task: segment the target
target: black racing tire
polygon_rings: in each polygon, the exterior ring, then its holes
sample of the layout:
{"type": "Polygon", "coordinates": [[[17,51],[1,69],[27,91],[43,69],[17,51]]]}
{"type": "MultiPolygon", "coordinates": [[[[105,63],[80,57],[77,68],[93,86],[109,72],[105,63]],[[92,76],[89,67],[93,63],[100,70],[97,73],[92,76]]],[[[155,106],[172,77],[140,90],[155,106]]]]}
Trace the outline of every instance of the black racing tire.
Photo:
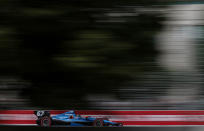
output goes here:
{"type": "Polygon", "coordinates": [[[40,121],[40,126],[45,127],[50,127],[52,123],[52,121],[50,117],[46,116],[45,116],[41,118],[40,121]]]}
{"type": "Polygon", "coordinates": [[[93,123],[93,126],[98,127],[103,127],[104,126],[103,119],[101,118],[96,118],[93,123]]]}

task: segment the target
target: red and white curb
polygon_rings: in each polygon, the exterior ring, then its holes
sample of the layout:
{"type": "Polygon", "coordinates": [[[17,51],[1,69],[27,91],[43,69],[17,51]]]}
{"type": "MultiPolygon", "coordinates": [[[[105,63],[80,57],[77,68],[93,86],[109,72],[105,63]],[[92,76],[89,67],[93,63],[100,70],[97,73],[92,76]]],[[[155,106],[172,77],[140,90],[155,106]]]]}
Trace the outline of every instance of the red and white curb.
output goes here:
{"type": "MultiPolygon", "coordinates": [[[[124,126],[189,126],[204,125],[204,110],[190,110],[186,111],[176,110],[166,111],[168,110],[154,111],[156,110],[150,111],[140,111],[130,110],[132,111],[123,110],[117,111],[119,110],[75,110],[76,114],[81,114],[82,116],[103,117],[109,118],[110,121],[119,122],[123,123],[124,126]]],[[[13,125],[26,126],[24,125],[31,126],[35,126],[37,117],[33,114],[35,110],[0,110],[0,125],[13,125]]],[[[67,110],[50,110],[51,116],[66,112],[67,110]]]]}

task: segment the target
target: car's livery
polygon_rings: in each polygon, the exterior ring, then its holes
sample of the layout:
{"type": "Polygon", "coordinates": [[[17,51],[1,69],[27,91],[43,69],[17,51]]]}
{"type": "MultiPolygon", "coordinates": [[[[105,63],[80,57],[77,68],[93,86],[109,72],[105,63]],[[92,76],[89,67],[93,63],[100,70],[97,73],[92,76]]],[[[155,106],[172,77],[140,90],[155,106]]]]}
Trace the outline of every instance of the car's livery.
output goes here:
{"type": "Polygon", "coordinates": [[[67,112],[53,116],[51,116],[49,111],[34,111],[34,114],[38,117],[36,121],[36,122],[39,126],[43,126],[47,127],[55,125],[76,126],[94,126],[101,127],[106,126],[104,127],[111,126],[118,126],[118,127],[122,126],[122,123],[113,122],[108,120],[108,118],[97,118],[88,116],[84,117],[83,117],[79,115],[75,114],[75,112],[71,110],[67,112]]]}

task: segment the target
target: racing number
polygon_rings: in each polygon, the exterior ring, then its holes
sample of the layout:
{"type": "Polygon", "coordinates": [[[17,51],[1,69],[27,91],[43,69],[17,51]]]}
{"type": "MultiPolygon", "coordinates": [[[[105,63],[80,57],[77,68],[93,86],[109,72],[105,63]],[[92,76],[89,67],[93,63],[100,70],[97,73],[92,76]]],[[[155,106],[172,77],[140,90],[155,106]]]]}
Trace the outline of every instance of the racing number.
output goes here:
{"type": "Polygon", "coordinates": [[[43,116],[44,115],[44,111],[37,111],[37,116],[40,117],[38,116],[43,116]]]}

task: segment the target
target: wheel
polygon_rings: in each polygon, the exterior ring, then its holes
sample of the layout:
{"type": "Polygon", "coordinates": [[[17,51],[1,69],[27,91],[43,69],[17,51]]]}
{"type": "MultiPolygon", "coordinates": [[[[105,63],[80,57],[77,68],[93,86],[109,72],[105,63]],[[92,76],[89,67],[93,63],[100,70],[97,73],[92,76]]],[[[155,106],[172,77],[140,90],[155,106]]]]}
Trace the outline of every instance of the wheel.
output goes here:
{"type": "Polygon", "coordinates": [[[47,127],[51,126],[51,118],[47,116],[43,117],[42,117],[40,121],[40,126],[47,127]]]}
{"type": "Polygon", "coordinates": [[[99,127],[103,127],[103,119],[98,118],[93,122],[93,126],[99,127]]]}

